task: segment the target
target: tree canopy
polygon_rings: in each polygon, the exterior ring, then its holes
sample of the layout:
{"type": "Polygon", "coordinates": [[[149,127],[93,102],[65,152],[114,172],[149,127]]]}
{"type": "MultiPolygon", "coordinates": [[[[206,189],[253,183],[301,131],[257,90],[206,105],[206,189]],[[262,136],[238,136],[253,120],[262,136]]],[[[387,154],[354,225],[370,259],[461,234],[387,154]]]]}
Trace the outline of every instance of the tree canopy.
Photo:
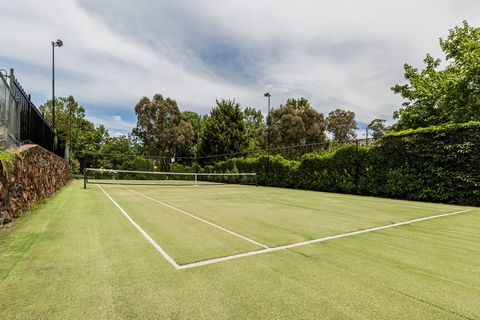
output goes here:
{"type": "Polygon", "coordinates": [[[200,151],[200,155],[203,157],[214,155],[219,155],[237,153],[245,151],[248,145],[248,139],[245,121],[244,114],[240,107],[240,105],[233,100],[216,100],[216,106],[211,109],[209,116],[205,118],[205,122],[202,134],[202,138],[200,151]]]}
{"type": "Polygon", "coordinates": [[[191,122],[182,119],[182,115],[175,100],[168,98],[164,99],[161,94],[155,94],[152,100],[144,96],[135,106],[135,112],[137,116],[137,126],[133,129],[132,134],[142,145],[146,153],[150,155],[155,155],[159,157],[166,157],[160,162],[164,169],[169,169],[170,158],[183,155],[190,154],[190,149],[194,141],[194,130],[191,122]]]}
{"type": "Polygon", "coordinates": [[[392,87],[393,92],[402,96],[404,100],[403,107],[394,113],[393,117],[399,121],[391,129],[396,130],[431,126],[446,123],[460,123],[475,120],[480,120],[480,28],[473,28],[465,21],[462,26],[451,29],[446,39],[440,39],[440,46],[445,55],[444,64],[440,58],[435,58],[428,54],[424,60],[425,66],[421,71],[408,64],[404,65],[406,84],[398,84],[392,87]]]}
{"type": "Polygon", "coordinates": [[[271,110],[269,122],[270,124],[270,145],[273,147],[279,147],[296,145],[314,143],[321,143],[325,141],[326,137],[324,132],[325,128],[325,122],[323,114],[315,110],[304,97],[299,99],[288,99],[285,104],[271,110]]]}
{"type": "Polygon", "coordinates": [[[346,111],[338,108],[328,114],[327,121],[327,131],[333,134],[334,140],[339,141],[348,141],[356,138],[356,131],[357,125],[355,119],[355,113],[351,111],[346,111]]]}
{"type": "MultiPolygon", "coordinates": [[[[86,119],[84,107],[80,106],[72,95],[67,97],[60,97],[55,100],[55,123],[56,129],[66,137],[67,141],[67,145],[70,149],[71,153],[72,163],[75,170],[83,167],[87,162],[91,163],[97,158],[97,154],[102,145],[109,136],[108,130],[102,125],[96,126],[91,122],[86,119]]],[[[46,103],[42,104],[39,108],[50,123],[52,120],[52,100],[48,100],[46,103]]]]}
{"type": "Polygon", "coordinates": [[[372,135],[373,139],[377,140],[378,139],[380,138],[386,133],[387,129],[386,124],[385,126],[386,120],[377,118],[377,119],[372,120],[368,126],[367,125],[367,129],[371,130],[373,132],[372,135]]]}

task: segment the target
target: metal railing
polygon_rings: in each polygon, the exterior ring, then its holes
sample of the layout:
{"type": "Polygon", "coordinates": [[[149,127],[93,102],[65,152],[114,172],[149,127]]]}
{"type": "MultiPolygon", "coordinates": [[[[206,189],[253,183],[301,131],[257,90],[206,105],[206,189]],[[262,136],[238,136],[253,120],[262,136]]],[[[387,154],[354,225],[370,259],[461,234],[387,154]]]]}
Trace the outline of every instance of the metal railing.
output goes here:
{"type": "Polygon", "coordinates": [[[21,141],[34,143],[39,145],[50,151],[54,151],[54,132],[52,128],[48,123],[41,113],[36,107],[31,100],[31,96],[25,91],[15,77],[12,69],[11,68],[10,77],[10,85],[13,95],[17,98],[20,111],[20,139],[21,141]]]}
{"type": "Polygon", "coordinates": [[[39,109],[35,106],[31,100],[31,96],[23,89],[19,82],[15,77],[13,69],[10,69],[10,74],[2,74],[2,79],[0,82],[0,95],[4,86],[5,93],[12,101],[9,106],[4,108],[6,113],[11,114],[8,119],[8,124],[0,123],[1,130],[7,130],[11,137],[15,137],[15,141],[11,140],[6,142],[4,148],[12,147],[19,144],[32,143],[39,145],[48,150],[62,157],[64,156],[64,145],[60,142],[55,146],[55,132],[39,109]],[[8,76],[9,82],[5,81],[8,76]]]}

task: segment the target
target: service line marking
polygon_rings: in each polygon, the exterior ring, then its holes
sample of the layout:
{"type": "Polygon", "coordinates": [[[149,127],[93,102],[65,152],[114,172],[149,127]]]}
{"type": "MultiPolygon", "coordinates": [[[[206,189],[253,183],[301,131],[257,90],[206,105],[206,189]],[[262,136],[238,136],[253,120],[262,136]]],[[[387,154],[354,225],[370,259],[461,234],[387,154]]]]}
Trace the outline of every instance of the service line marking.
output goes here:
{"type": "Polygon", "coordinates": [[[166,203],[153,198],[146,195],[137,191],[133,190],[129,188],[125,187],[125,189],[126,189],[145,198],[172,209],[189,216],[195,219],[210,225],[216,228],[233,235],[237,237],[250,242],[265,249],[268,249],[269,247],[254,240],[247,237],[241,235],[235,232],[218,225],[213,223],[209,221],[194,215],[183,210],[175,207],[166,203]]]}
{"type": "Polygon", "coordinates": [[[276,247],[273,247],[260,250],[243,253],[207,260],[181,265],[180,265],[178,269],[188,269],[217,263],[235,259],[278,251],[309,245],[330,240],[347,237],[370,232],[391,228],[403,225],[411,224],[417,222],[433,219],[454,215],[473,211],[470,209],[442,214],[420,218],[391,224],[357,231],[337,235],[329,236],[312,240],[289,244],[276,247]]]}
{"type": "Polygon", "coordinates": [[[173,267],[178,270],[180,267],[174,260],[174,259],[169,256],[145,231],[135,222],[121,206],[105,191],[101,186],[97,184],[97,185],[103,192],[115,205],[122,213],[132,225],[134,225],[137,229],[145,238],[173,267]]]}

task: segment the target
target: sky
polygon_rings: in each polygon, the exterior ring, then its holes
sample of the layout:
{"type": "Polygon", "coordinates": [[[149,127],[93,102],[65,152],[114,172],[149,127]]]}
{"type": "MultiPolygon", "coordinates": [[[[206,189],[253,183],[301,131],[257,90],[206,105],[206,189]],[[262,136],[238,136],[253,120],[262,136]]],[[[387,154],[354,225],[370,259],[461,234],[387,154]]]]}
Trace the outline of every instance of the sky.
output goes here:
{"type": "Polygon", "coordinates": [[[426,53],[443,58],[438,43],[439,37],[446,37],[450,29],[466,20],[475,27],[480,19],[480,0],[406,0],[402,1],[370,0],[359,1],[287,0],[149,0],[122,1],[114,0],[0,0],[0,70],[14,68],[17,77],[37,106],[51,98],[51,41],[60,38],[65,46],[55,49],[56,97],[72,95],[87,109],[87,118],[97,124],[104,124],[113,135],[128,134],[136,123],[134,105],[144,96],[151,97],[156,93],[175,99],[181,110],[190,110],[203,114],[208,113],[218,99],[234,99],[244,107],[253,106],[267,113],[267,101],[263,94],[270,91],[272,107],[277,107],[289,98],[306,97],[316,109],[326,115],[337,108],[354,111],[360,128],[375,118],[385,119],[392,124],[392,113],[401,107],[402,99],[389,89],[397,83],[404,83],[403,72],[404,62],[420,68],[426,53]]]}

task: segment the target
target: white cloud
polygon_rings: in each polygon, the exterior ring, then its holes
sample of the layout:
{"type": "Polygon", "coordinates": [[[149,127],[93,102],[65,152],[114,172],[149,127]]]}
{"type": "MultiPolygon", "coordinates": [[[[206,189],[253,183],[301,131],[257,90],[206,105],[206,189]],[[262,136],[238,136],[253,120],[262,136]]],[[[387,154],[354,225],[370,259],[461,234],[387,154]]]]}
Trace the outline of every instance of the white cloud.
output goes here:
{"type": "Polygon", "coordinates": [[[360,121],[368,122],[375,117],[389,117],[400,105],[400,99],[391,93],[390,86],[403,80],[403,62],[419,65],[427,52],[439,55],[438,38],[447,35],[449,29],[465,20],[475,23],[480,17],[480,2],[468,0],[419,1],[407,0],[399,2],[375,0],[354,1],[298,0],[231,0],[227,1],[209,0],[194,2],[183,0],[166,0],[160,1],[72,0],[54,1],[0,0],[2,11],[1,30],[15,30],[0,33],[1,50],[0,67],[15,67],[22,83],[28,90],[48,97],[50,93],[50,77],[51,41],[57,38],[64,40],[65,46],[56,50],[57,80],[57,95],[73,95],[84,105],[105,106],[103,115],[97,110],[94,120],[117,132],[128,132],[135,123],[123,120],[128,112],[133,116],[133,107],[141,96],[151,96],[157,92],[176,99],[182,107],[206,113],[217,98],[235,98],[244,105],[252,105],[266,109],[266,102],[263,97],[264,90],[271,91],[273,105],[278,105],[290,97],[306,96],[320,111],[326,113],[340,106],[355,111],[360,121]],[[122,117],[110,114],[116,107],[122,117]],[[3,58],[11,65],[4,65],[3,58]]]}
{"type": "Polygon", "coordinates": [[[114,136],[122,135],[130,132],[132,127],[135,126],[135,123],[124,120],[120,115],[116,115],[101,117],[96,116],[92,115],[88,115],[88,119],[97,125],[103,124],[110,130],[110,134],[114,136]]]}

